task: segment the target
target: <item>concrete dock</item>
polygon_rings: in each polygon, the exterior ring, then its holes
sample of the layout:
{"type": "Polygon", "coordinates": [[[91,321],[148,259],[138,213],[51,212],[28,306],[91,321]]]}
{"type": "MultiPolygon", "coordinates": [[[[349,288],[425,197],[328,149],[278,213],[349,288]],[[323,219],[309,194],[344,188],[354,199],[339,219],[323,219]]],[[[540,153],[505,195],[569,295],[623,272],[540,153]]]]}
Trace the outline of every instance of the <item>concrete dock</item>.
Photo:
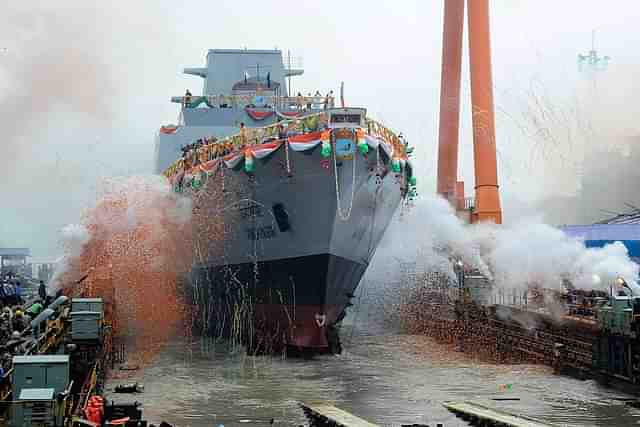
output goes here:
{"type": "Polygon", "coordinates": [[[306,403],[302,402],[300,405],[308,418],[314,422],[313,425],[328,425],[342,427],[378,427],[378,425],[369,422],[340,409],[327,403],[320,402],[318,403],[306,403]]]}
{"type": "Polygon", "coordinates": [[[468,422],[472,425],[493,426],[524,427],[552,427],[552,424],[544,423],[525,416],[512,414],[507,412],[495,409],[473,402],[445,402],[443,405],[457,416],[468,422]]]}

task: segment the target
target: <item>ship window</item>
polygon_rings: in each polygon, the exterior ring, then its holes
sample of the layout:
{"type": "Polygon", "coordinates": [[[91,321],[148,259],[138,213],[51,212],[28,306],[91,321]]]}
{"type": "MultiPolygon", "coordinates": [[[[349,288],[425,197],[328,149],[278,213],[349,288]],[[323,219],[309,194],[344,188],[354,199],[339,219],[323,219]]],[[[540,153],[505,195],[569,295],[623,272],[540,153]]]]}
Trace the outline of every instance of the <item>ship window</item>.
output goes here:
{"type": "Polygon", "coordinates": [[[330,119],[331,123],[351,123],[360,124],[361,120],[361,115],[359,114],[332,114],[330,119]]]}
{"type": "Polygon", "coordinates": [[[283,203],[278,203],[273,205],[273,211],[276,222],[280,231],[285,232],[291,228],[289,220],[289,216],[284,207],[283,203]]]}

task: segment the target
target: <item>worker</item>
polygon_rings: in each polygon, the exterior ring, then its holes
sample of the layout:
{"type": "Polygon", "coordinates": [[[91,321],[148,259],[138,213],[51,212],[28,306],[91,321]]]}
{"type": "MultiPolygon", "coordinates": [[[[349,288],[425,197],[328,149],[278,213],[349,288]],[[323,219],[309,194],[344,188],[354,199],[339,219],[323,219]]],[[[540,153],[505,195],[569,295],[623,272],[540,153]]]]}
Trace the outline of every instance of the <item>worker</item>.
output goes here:
{"type": "Polygon", "coordinates": [[[39,283],[38,294],[41,300],[46,300],[47,295],[47,291],[46,286],[43,280],[40,280],[39,283]]]}
{"type": "Polygon", "coordinates": [[[333,91],[331,91],[326,95],[325,100],[324,108],[325,110],[327,109],[331,106],[332,106],[333,91]]]}
{"type": "Polygon", "coordinates": [[[38,300],[37,300],[27,309],[26,313],[30,318],[31,319],[35,318],[37,315],[41,313],[44,308],[43,304],[38,300]]]}
{"type": "Polygon", "coordinates": [[[246,145],[247,141],[246,130],[244,122],[241,122],[240,125],[240,135],[241,147],[245,148],[243,147],[246,145]]]}
{"type": "Polygon", "coordinates": [[[17,281],[16,279],[14,287],[15,291],[15,305],[19,305],[23,304],[24,301],[22,297],[22,292],[21,283],[18,279],[17,281]]]}
{"type": "Polygon", "coordinates": [[[27,320],[23,314],[22,310],[21,309],[17,309],[14,314],[13,321],[13,330],[16,332],[20,332],[24,330],[26,328],[27,324],[27,320]]]}
{"type": "Polygon", "coordinates": [[[192,95],[188,88],[187,90],[186,88],[184,99],[184,103],[185,107],[186,107],[190,106],[192,95]]]}
{"type": "Polygon", "coordinates": [[[3,289],[5,298],[5,304],[9,306],[13,306],[17,305],[16,302],[16,290],[13,283],[9,282],[5,282],[3,285],[3,289]]]}

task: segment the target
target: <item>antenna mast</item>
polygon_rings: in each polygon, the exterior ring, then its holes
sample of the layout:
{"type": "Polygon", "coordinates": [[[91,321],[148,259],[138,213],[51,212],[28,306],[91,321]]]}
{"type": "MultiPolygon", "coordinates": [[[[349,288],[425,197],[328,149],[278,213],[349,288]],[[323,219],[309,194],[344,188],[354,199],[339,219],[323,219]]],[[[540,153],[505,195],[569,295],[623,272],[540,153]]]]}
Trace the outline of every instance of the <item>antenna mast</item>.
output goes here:
{"type": "Polygon", "coordinates": [[[293,96],[291,90],[291,56],[290,51],[289,49],[287,54],[288,60],[288,78],[287,76],[288,82],[288,96],[293,96]]]}

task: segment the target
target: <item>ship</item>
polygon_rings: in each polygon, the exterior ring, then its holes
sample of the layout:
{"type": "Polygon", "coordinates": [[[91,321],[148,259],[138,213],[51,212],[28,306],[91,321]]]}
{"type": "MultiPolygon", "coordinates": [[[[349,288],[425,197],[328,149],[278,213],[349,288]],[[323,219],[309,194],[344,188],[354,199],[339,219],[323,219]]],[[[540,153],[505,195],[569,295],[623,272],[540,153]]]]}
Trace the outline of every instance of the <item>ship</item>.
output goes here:
{"type": "Polygon", "coordinates": [[[236,338],[257,351],[278,351],[282,348],[316,352],[340,353],[339,327],[353,301],[358,285],[396,211],[416,196],[416,178],[410,157],[412,150],[405,138],[367,116],[365,108],[344,105],[344,84],[340,84],[338,107],[332,91],[306,96],[291,90],[292,77],[302,75],[304,70],[285,61],[281,50],[209,49],[205,67],[185,68],[184,73],[204,79],[202,96],[190,93],[170,99],[181,106],[177,124],[162,126],[156,137],[155,172],[165,175],[175,190],[193,200],[193,266],[186,281],[189,299],[197,309],[196,324],[208,334],[236,338]]]}

